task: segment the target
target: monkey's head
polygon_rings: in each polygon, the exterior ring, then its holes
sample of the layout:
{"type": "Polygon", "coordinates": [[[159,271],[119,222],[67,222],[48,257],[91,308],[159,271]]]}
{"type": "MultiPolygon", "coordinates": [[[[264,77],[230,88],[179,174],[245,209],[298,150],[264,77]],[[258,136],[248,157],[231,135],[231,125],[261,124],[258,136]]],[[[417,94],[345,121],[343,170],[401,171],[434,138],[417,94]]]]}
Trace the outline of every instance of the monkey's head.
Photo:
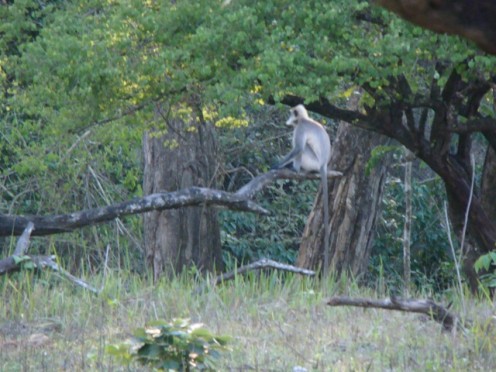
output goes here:
{"type": "Polygon", "coordinates": [[[302,104],[300,104],[290,109],[290,116],[286,123],[286,125],[291,126],[295,126],[297,125],[299,120],[308,118],[308,114],[305,108],[302,104]]]}

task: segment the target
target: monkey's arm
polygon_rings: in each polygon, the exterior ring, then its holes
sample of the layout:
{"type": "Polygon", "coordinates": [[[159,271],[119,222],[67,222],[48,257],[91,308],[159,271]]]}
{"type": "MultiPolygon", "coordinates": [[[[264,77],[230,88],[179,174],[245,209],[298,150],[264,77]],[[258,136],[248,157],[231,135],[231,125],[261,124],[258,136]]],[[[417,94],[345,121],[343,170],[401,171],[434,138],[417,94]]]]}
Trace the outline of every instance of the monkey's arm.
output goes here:
{"type": "Polygon", "coordinates": [[[277,169],[281,169],[285,167],[289,164],[297,157],[302,154],[303,148],[296,146],[290,153],[285,156],[281,162],[271,167],[271,170],[277,169]]]}
{"type": "MultiPolygon", "coordinates": [[[[305,133],[302,129],[302,127],[297,125],[294,132],[293,137],[293,148],[290,153],[285,156],[281,162],[277,165],[272,167],[272,169],[280,169],[285,167],[299,157],[300,157],[305,149],[306,139],[305,133]]],[[[299,172],[299,164],[294,167],[299,172]]]]}

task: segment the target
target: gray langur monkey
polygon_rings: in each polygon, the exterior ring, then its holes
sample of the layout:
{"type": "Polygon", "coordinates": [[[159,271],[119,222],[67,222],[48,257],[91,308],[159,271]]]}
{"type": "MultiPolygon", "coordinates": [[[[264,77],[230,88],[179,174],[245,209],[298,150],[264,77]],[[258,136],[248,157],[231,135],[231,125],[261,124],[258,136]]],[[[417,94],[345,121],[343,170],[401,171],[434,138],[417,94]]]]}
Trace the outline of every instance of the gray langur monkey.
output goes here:
{"type": "Polygon", "coordinates": [[[290,116],[285,125],[294,126],[294,130],[292,143],[293,147],[290,153],[286,155],[282,161],[273,168],[278,169],[284,168],[291,163],[296,172],[319,172],[321,176],[322,189],[323,193],[324,221],[325,226],[324,235],[324,265],[323,272],[326,277],[329,267],[329,245],[330,229],[329,222],[328,177],[328,163],[330,159],[331,151],[331,147],[329,135],[322,125],[309,117],[307,111],[304,106],[300,104],[290,109],[290,116]]]}

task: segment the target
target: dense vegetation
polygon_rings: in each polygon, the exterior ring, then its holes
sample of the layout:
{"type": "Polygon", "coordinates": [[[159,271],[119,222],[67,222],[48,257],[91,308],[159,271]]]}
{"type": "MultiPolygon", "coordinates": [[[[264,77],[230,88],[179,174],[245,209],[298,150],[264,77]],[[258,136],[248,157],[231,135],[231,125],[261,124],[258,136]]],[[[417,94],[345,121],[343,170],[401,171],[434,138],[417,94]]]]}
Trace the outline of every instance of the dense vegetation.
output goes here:
{"type": "MultiPolygon", "coordinates": [[[[288,94],[296,94],[309,102],[324,98],[335,103],[343,103],[356,86],[366,87],[361,104],[384,106],[398,98],[393,85],[394,77],[405,77],[418,96],[434,82],[442,87],[448,78],[451,66],[456,66],[467,78],[492,73],[492,59],[481,54],[460,40],[423,31],[363,2],[292,2],[278,1],[261,3],[194,1],[160,6],[154,3],[40,2],[23,1],[1,8],[2,114],[2,208],[10,213],[50,214],[92,207],[125,199],[141,193],[140,141],[144,129],[162,125],[156,116],[156,106],[198,100],[206,115],[222,127],[240,129],[219,131],[222,155],[227,162],[226,170],[243,166],[253,174],[265,170],[285,148],[275,141],[285,130],[280,126],[281,116],[274,122],[258,114],[267,101],[280,101],[288,94]],[[443,69],[436,69],[436,62],[444,64],[443,69]],[[241,135],[246,139],[240,149],[241,135]],[[459,64],[468,59],[469,65],[459,64]]],[[[254,223],[254,216],[225,213],[223,233],[227,251],[244,260],[269,255],[291,262],[311,196],[302,200],[290,198],[298,210],[287,228],[275,222],[254,223]]],[[[118,256],[135,255],[140,233],[139,219],[130,219],[125,226],[87,228],[75,237],[59,237],[40,243],[45,251],[55,248],[62,258],[73,257],[73,262],[96,261],[117,230],[123,237],[118,256]]],[[[433,239],[426,246],[440,246],[439,240],[446,241],[442,234],[423,234],[433,239]]],[[[280,208],[277,203],[271,205],[284,222],[287,204],[280,208]]],[[[435,211],[423,204],[417,213],[434,216],[435,211]]],[[[481,109],[492,115],[491,104],[483,102],[481,109]]],[[[384,249],[393,249],[390,241],[382,235],[384,249]]],[[[401,192],[395,192],[394,201],[400,206],[401,192]]],[[[247,178],[237,177],[238,184],[247,178]]]]}
{"type": "MultiPolygon", "coordinates": [[[[142,196],[142,135],[148,129],[166,132],[163,116],[188,117],[193,107],[199,109],[204,119],[215,124],[221,168],[217,175],[226,191],[235,191],[254,175],[268,170],[277,156],[286,152],[289,146],[284,104],[303,101],[325,116],[319,118],[334,133],[340,119],[397,139],[402,144],[416,146],[420,129],[433,134],[434,141],[420,145],[414,173],[412,268],[419,295],[449,292],[456,275],[444,214],[445,199],[456,207],[467,196],[464,188],[457,199],[448,173],[438,175],[456,159],[460,161],[464,181],[471,179],[470,153],[475,154],[476,197],[485,174],[482,166],[486,148],[494,146],[494,106],[495,60],[461,39],[427,32],[363,1],[249,1],[191,0],[165,2],[143,1],[45,1],[21,0],[0,5],[0,213],[45,215],[81,210],[142,196]],[[347,111],[347,100],[360,91],[359,110],[347,111]],[[442,125],[438,116],[455,120],[456,128],[442,125]]],[[[340,291],[369,294],[368,289],[355,290],[356,282],[332,277],[325,283],[275,276],[227,285],[190,301],[191,281],[198,279],[195,267],[170,283],[148,284],[142,244],[142,218],[134,217],[84,229],[74,233],[33,239],[31,253],[56,254],[61,263],[72,272],[104,284],[104,294],[96,302],[46,275],[1,277],[0,290],[5,300],[1,319],[14,319],[13,326],[45,319],[57,319],[47,332],[31,326],[29,333],[60,332],[44,345],[59,353],[67,342],[80,358],[55,361],[33,351],[40,369],[53,362],[58,368],[85,367],[105,369],[113,365],[102,355],[106,341],[152,318],[189,317],[206,323],[220,333],[233,335],[250,356],[247,362],[236,352],[227,365],[242,368],[268,366],[290,368],[297,364],[318,369],[333,362],[345,369],[454,369],[495,367],[490,346],[495,335],[486,332],[484,320],[477,321],[467,343],[459,344],[422,325],[407,325],[397,315],[390,326],[380,315],[346,310],[328,313],[320,305],[325,295],[340,291]],[[305,346],[287,356],[288,345],[296,336],[305,346]],[[312,324],[304,341],[294,321],[312,324]],[[341,326],[364,316],[352,329],[341,326]],[[404,338],[395,330],[401,324],[404,338]],[[110,280],[102,276],[110,270],[110,280]]],[[[228,268],[263,257],[291,263],[295,260],[301,234],[317,188],[316,182],[278,182],[256,198],[258,202],[275,213],[270,218],[223,210],[220,215],[223,256],[228,268]]],[[[401,147],[397,142],[378,157],[394,152],[398,160],[387,179],[369,272],[360,279],[373,288],[370,293],[382,296],[401,287],[401,245],[404,210],[401,147]]],[[[28,365],[21,354],[8,354],[2,367],[14,369],[28,365]]],[[[4,257],[12,253],[16,238],[3,238],[0,251],[4,257]]],[[[487,312],[488,303],[473,301],[470,306],[487,312]]],[[[0,330],[10,340],[15,333],[4,324],[0,330]]],[[[31,347],[19,331],[19,348],[31,347]]]]}

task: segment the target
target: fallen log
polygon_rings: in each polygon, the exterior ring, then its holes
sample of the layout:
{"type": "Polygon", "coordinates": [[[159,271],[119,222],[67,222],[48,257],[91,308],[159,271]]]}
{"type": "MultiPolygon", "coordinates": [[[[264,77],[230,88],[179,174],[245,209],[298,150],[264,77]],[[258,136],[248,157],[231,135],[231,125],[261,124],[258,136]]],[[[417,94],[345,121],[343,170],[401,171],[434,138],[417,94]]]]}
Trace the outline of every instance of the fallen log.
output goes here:
{"type": "Polygon", "coordinates": [[[394,310],[406,312],[421,313],[427,315],[442,325],[444,330],[449,331],[453,331],[457,329],[464,329],[463,324],[460,318],[446,309],[446,308],[438,304],[431,300],[411,299],[402,299],[394,297],[384,299],[354,298],[343,296],[337,296],[329,299],[326,303],[330,306],[350,306],[366,308],[379,308],[389,310],[394,310]]]}

